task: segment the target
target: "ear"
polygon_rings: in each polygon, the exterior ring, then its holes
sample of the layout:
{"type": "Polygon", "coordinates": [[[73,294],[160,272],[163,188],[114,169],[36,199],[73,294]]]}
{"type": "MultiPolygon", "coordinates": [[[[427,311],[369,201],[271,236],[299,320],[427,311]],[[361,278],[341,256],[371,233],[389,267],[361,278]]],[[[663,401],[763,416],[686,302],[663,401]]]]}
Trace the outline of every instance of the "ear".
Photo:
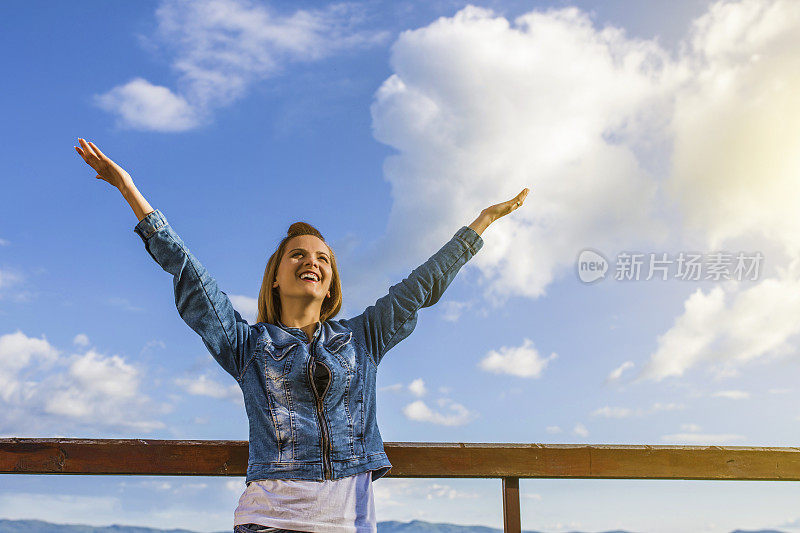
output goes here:
{"type": "Polygon", "coordinates": [[[273,288],[278,287],[278,283],[279,282],[275,281],[273,283],[273,288]]]}

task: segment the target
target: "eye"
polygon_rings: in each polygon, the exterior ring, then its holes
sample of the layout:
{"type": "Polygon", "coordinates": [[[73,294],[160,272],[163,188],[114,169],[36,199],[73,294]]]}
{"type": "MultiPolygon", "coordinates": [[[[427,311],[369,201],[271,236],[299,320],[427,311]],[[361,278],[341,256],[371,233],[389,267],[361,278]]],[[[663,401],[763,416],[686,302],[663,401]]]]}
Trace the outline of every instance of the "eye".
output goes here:
{"type": "Polygon", "coordinates": [[[329,262],[328,261],[327,257],[323,256],[321,256],[321,260],[322,258],[325,262],[329,262]]]}

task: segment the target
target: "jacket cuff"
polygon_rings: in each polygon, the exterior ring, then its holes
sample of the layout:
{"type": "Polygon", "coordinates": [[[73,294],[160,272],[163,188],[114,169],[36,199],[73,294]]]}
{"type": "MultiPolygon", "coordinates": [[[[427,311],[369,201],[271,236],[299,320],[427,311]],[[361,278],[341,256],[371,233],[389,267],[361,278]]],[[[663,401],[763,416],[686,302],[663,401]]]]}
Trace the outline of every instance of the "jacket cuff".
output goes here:
{"type": "Polygon", "coordinates": [[[473,254],[476,254],[482,247],[484,242],[481,236],[471,228],[467,226],[463,226],[456,232],[455,237],[461,240],[469,246],[473,254]]]}
{"type": "Polygon", "coordinates": [[[164,215],[157,209],[156,209],[141,219],[135,227],[134,230],[145,242],[156,232],[167,225],[168,223],[164,215]]]}

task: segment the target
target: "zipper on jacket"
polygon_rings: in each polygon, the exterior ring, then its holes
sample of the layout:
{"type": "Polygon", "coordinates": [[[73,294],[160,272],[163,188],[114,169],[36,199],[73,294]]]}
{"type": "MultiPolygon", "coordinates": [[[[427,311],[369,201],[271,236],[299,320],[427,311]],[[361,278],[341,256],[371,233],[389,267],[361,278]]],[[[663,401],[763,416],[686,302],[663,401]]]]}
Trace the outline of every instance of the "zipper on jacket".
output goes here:
{"type": "Polygon", "coordinates": [[[322,432],[323,469],[323,475],[324,479],[332,479],[332,467],[330,463],[330,441],[327,429],[327,420],[325,419],[322,401],[323,397],[333,378],[329,368],[323,363],[316,360],[312,346],[312,356],[309,360],[308,368],[307,369],[312,388],[317,401],[316,403],[318,419],[322,432]],[[316,384],[312,370],[312,364],[320,364],[328,369],[329,375],[328,385],[321,395],[317,392],[316,384]]]}

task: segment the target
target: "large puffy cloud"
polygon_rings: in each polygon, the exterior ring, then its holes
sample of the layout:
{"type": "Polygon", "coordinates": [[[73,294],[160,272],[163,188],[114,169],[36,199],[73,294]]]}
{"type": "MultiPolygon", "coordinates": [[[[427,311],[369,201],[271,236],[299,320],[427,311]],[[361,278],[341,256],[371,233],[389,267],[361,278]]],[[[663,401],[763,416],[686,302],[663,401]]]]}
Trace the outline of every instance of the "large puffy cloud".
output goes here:
{"type": "Polygon", "coordinates": [[[380,43],[388,37],[388,33],[359,30],[355,27],[363,22],[363,8],[351,4],[341,3],[318,9],[299,9],[289,16],[278,15],[268,6],[248,0],[201,0],[189,2],[178,0],[163,0],[156,11],[157,25],[153,37],[140,36],[143,44],[153,50],[160,48],[171,59],[173,68],[179,75],[179,93],[138,77],[94,97],[98,107],[117,115],[119,125],[133,129],[171,132],[188,130],[208,122],[213,109],[225,106],[242,97],[254,82],[278,74],[286,63],[301,61],[314,61],[345,50],[380,43]]]}
{"type": "Polygon", "coordinates": [[[164,409],[140,390],[141,372],[118,355],[105,356],[90,348],[85,352],[66,355],[49,343],[46,338],[36,339],[18,331],[0,336],[0,408],[3,412],[0,422],[0,434],[11,436],[54,436],[88,431],[101,433],[130,431],[149,432],[165,426],[156,418],[164,409]]]}
{"type": "Polygon", "coordinates": [[[595,29],[587,14],[575,8],[528,13],[510,22],[487,9],[468,6],[450,18],[441,18],[424,28],[403,32],[391,48],[392,75],[380,86],[371,109],[375,138],[400,152],[385,159],[384,175],[391,185],[393,204],[385,237],[366,253],[367,259],[355,262],[370,266],[353,276],[356,298],[382,294],[388,282],[382,276],[402,265],[405,270],[428,257],[462,225],[468,224],[485,206],[511,198],[525,187],[532,188],[524,208],[493,226],[482,250],[471,262],[486,277],[486,295],[497,305],[510,295],[536,297],[574,261],[577,251],[587,246],[610,248],[663,239],[666,225],[653,213],[657,195],[656,181],[636,152],[661,141],[668,118],[670,92],[682,76],[655,42],[630,39],[619,29],[595,29]]]}
{"type": "Polygon", "coordinates": [[[666,186],[678,202],[685,216],[688,233],[700,233],[712,249],[739,237],[750,237],[746,242],[762,244],[765,239],[776,241],[789,254],[796,257],[800,249],[800,211],[796,208],[800,194],[800,53],[800,4],[792,1],[745,0],[741,2],[718,3],[694,22],[690,48],[685,59],[695,74],[677,95],[673,122],[674,134],[673,172],[666,186]]]}
{"type": "Polygon", "coordinates": [[[681,376],[689,369],[702,362],[718,377],[738,376],[740,367],[755,359],[788,355],[797,352],[792,341],[800,331],[800,277],[792,269],[775,278],[769,278],[746,288],[734,283],[720,287],[716,287],[707,292],[698,289],[685,302],[684,311],[669,330],[658,338],[658,347],[636,378],[660,380],[670,376],[681,376]]]}
{"type": "Polygon", "coordinates": [[[372,108],[374,137],[399,151],[385,160],[384,174],[391,186],[394,201],[385,237],[366,253],[353,292],[363,305],[386,290],[385,273],[416,266],[488,204],[508,199],[526,186],[532,189],[524,208],[490,227],[483,250],[470,262],[489,300],[497,306],[510,296],[539,297],[556,278],[573,269],[576,253],[585,247],[618,250],[663,244],[677,247],[763,251],[771,266],[757,284],[731,283],[691,294],[673,327],[664,333],[636,379],[679,376],[698,363],[709,363],[717,376],[735,375],[739,366],[756,358],[787,354],[800,317],[800,303],[795,297],[800,271],[794,263],[800,249],[800,149],[800,4],[783,0],[745,0],[715,3],[693,23],[677,54],[671,55],[654,41],[631,39],[615,27],[595,28],[586,14],[575,8],[527,13],[510,22],[489,10],[471,6],[418,30],[403,32],[391,49],[392,74],[377,91],[372,108]]]}
{"type": "Polygon", "coordinates": [[[707,363],[719,378],[738,374],[740,366],[756,358],[777,357],[795,352],[791,341],[800,330],[800,211],[796,208],[800,192],[800,60],[800,5],[796,2],[747,0],[714,4],[707,13],[695,21],[686,60],[697,74],[678,93],[675,106],[673,172],[666,186],[680,206],[685,217],[687,236],[695,235],[712,249],[727,246],[762,249],[770,243],[775,247],[769,257],[777,272],[751,286],[734,282],[705,292],[698,290],[687,299],[684,312],[658,340],[658,347],[637,379],[679,376],[698,363],[707,363]]]}

